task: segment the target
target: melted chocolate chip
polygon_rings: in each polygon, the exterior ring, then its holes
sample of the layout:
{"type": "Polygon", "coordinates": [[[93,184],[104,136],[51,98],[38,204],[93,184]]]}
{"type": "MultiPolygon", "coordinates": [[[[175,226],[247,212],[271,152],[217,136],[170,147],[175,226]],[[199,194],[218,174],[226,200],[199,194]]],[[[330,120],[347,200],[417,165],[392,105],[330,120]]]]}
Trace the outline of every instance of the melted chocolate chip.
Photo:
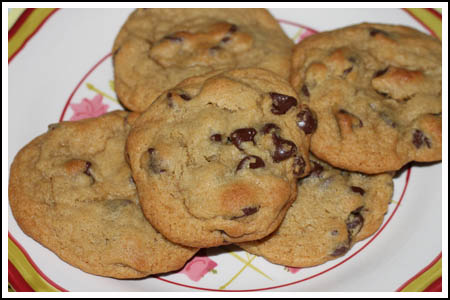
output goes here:
{"type": "Polygon", "coordinates": [[[379,77],[383,75],[388,71],[389,67],[386,68],[381,70],[380,70],[374,73],[373,78],[375,78],[379,77]]]}
{"type": "Polygon", "coordinates": [[[275,146],[275,150],[273,154],[272,153],[272,157],[275,163],[278,163],[291,157],[296,153],[297,149],[296,145],[291,141],[283,139],[276,134],[277,133],[272,133],[272,139],[275,146]]]}
{"type": "Polygon", "coordinates": [[[313,161],[312,160],[312,165],[313,165],[312,169],[310,173],[310,176],[316,176],[316,177],[320,176],[320,175],[324,169],[323,166],[313,161]]]}
{"type": "Polygon", "coordinates": [[[230,28],[228,32],[229,33],[235,33],[238,29],[237,25],[233,24],[230,26],[230,28]]]}
{"type": "Polygon", "coordinates": [[[239,163],[236,169],[236,171],[238,171],[244,167],[247,162],[248,161],[252,161],[250,160],[254,159],[254,162],[249,162],[249,168],[252,169],[262,168],[265,167],[265,163],[264,162],[260,157],[252,155],[251,155],[243,158],[239,163]]]}
{"type": "Polygon", "coordinates": [[[272,92],[270,93],[269,93],[272,99],[272,107],[271,112],[274,114],[279,115],[284,114],[292,107],[297,105],[297,100],[293,97],[273,92],[272,92]]]}
{"type": "Polygon", "coordinates": [[[382,34],[386,36],[388,36],[388,33],[382,30],[375,28],[370,28],[370,33],[369,31],[370,36],[374,37],[375,36],[378,34],[382,34]]]}
{"type": "Polygon", "coordinates": [[[243,215],[230,218],[233,220],[248,216],[256,213],[259,209],[258,207],[246,207],[242,209],[242,212],[245,214],[243,215]]]}
{"type": "Polygon", "coordinates": [[[226,43],[232,38],[228,37],[224,37],[221,41],[221,42],[226,43]]]}
{"type": "Polygon", "coordinates": [[[245,142],[252,141],[254,145],[256,144],[254,140],[254,138],[257,133],[257,131],[253,128],[243,128],[235,130],[230,136],[229,139],[238,149],[243,150],[240,146],[242,142],[245,142]]]}
{"type": "Polygon", "coordinates": [[[279,130],[280,128],[276,125],[272,123],[268,123],[264,125],[261,131],[264,133],[262,134],[267,134],[273,131],[279,130]]]}
{"type": "Polygon", "coordinates": [[[297,116],[298,121],[297,122],[298,127],[303,130],[306,134],[310,134],[314,132],[317,128],[317,121],[314,116],[312,112],[307,108],[304,108],[297,116]]]}
{"type": "Polygon", "coordinates": [[[221,142],[222,140],[222,135],[220,134],[214,134],[210,136],[210,140],[216,142],[221,142]]]}
{"type": "Polygon", "coordinates": [[[356,186],[351,186],[351,190],[356,193],[358,193],[362,196],[364,196],[365,192],[365,190],[360,187],[356,186]]]}
{"type": "Polygon", "coordinates": [[[172,108],[173,106],[173,102],[172,93],[170,92],[168,93],[167,94],[167,100],[168,106],[172,108]]]}
{"type": "Polygon", "coordinates": [[[337,257],[335,256],[340,256],[346,253],[349,249],[347,246],[341,246],[337,248],[336,248],[333,253],[329,254],[332,256],[337,257]]]}
{"type": "Polygon", "coordinates": [[[91,163],[87,161],[86,164],[86,165],[85,169],[83,173],[87,175],[92,177],[92,175],[90,171],[90,168],[92,164],[91,163]]]}
{"type": "Polygon", "coordinates": [[[189,95],[185,94],[180,94],[180,96],[183,100],[188,101],[192,99],[189,95]]]}
{"type": "Polygon", "coordinates": [[[347,230],[349,235],[349,240],[351,241],[354,236],[359,233],[362,228],[364,223],[364,219],[360,212],[362,212],[361,211],[363,207],[360,207],[350,213],[346,221],[347,230]]]}
{"type": "Polygon", "coordinates": [[[431,148],[431,143],[429,139],[425,136],[421,130],[415,129],[414,133],[413,134],[413,139],[412,141],[414,145],[415,145],[417,149],[421,148],[423,144],[427,144],[425,145],[429,148],[431,148]]]}
{"type": "Polygon", "coordinates": [[[294,169],[293,174],[296,176],[300,176],[304,174],[306,165],[305,161],[302,156],[297,156],[294,160],[294,169]]]}
{"type": "Polygon", "coordinates": [[[343,75],[344,77],[348,75],[353,69],[353,65],[352,67],[348,68],[343,71],[343,75]]]}
{"type": "Polygon", "coordinates": [[[243,208],[242,211],[244,212],[245,216],[248,216],[253,214],[257,212],[258,210],[258,208],[256,207],[245,207],[247,208],[243,208]]]}
{"type": "Polygon", "coordinates": [[[179,43],[183,41],[183,38],[182,37],[174,36],[166,36],[162,39],[173,41],[171,42],[177,42],[179,43]]]}
{"type": "Polygon", "coordinates": [[[310,97],[310,93],[308,87],[307,88],[306,84],[304,84],[301,89],[302,93],[307,97],[310,97]]]}

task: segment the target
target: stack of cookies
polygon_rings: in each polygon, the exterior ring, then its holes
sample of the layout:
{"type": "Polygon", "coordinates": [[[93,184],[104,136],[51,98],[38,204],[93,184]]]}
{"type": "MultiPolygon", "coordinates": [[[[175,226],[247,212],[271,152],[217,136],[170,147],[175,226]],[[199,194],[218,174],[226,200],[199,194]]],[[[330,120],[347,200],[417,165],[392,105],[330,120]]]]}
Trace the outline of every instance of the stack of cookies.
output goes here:
{"type": "Polygon", "coordinates": [[[34,139],[17,154],[11,167],[9,197],[12,212],[23,231],[67,262],[89,273],[116,278],[136,278],[178,270],[201,248],[235,244],[274,263],[295,267],[314,266],[344,255],[355,243],[373,234],[381,225],[392,196],[394,173],[411,161],[429,162],[441,160],[442,122],[441,43],[435,39],[408,27],[376,24],[362,24],[313,35],[295,46],[266,9],[138,9],[132,13],[118,34],[113,47],[116,93],[125,109],[108,113],[101,117],[49,125],[48,132],[34,139]]]}

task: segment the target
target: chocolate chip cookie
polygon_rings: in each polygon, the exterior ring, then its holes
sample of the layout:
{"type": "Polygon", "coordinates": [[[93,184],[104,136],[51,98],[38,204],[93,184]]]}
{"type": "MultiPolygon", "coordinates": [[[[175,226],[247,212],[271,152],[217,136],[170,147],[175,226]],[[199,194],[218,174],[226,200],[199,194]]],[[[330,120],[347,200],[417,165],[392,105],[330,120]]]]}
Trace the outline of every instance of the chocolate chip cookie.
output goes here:
{"type": "Polygon", "coordinates": [[[268,69],[279,74],[287,79],[289,75],[291,50],[293,43],[284,33],[276,20],[264,9],[184,8],[152,8],[150,9],[138,9],[131,14],[116,38],[113,48],[116,92],[123,105],[133,111],[143,112],[164,90],[171,88],[184,79],[196,75],[204,74],[213,70],[249,67],[258,67],[268,69]]]}
{"type": "Polygon", "coordinates": [[[62,259],[86,272],[98,275],[119,278],[136,278],[179,269],[196,253],[197,249],[176,245],[168,241],[152,227],[145,218],[139,205],[136,189],[129,167],[125,160],[125,142],[131,124],[136,118],[135,113],[130,114],[123,111],[115,111],[97,118],[73,122],[63,122],[49,126],[49,131],[33,140],[18,153],[11,167],[9,187],[9,199],[12,212],[17,222],[25,233],[58,255],[62,259]]]}
{"type": "Polygon", "coordinates": [[[317,125],[313,115],[306,105],[301,104],[289,83],[274,73],[261,69],[239,69],[222,73],[216,72],[188,79],[161,95],[134,124],[127,141],[127,147],[133,176],[136,181],[141,205],[145,215],[155,228],[173,242],[195,247],[209,247],[262,238],[274,230],[282,220],[290,204],[295,200],[297,192],[296,180],[308,174],[310,167],[308,156],[309,140],[317,125]]]}
{"type": "Polygon", "coordinates": [[[311,141],[311,151],[318,157],[337,167],[371,174],[397,170],[410,161],[429,162],[442,160],[442,47],[440,41],[414,29],[402,26],[365,23],[311,36],[295,46],[292,62],[291,82],[302,100],[309,104],[310,108],[317,114],[318,128],[311,141]]]}
{"type": "Polygon", "coordinates": [[[364,175],[360,173],[342,171],[334,168],[312,157],[313,169],[308,177],[300,180],[297,199],[287,213],[285,218],[278,229],[269,236],[259,241],[246,242],[238,245],[242,248],[251,253],[262,256],[273,263],[296,267],[307,267],[317,265],[344,255],[356,242],[366,238],[374,233],[381,225],[393,192],[392,174],[364,175]]]}

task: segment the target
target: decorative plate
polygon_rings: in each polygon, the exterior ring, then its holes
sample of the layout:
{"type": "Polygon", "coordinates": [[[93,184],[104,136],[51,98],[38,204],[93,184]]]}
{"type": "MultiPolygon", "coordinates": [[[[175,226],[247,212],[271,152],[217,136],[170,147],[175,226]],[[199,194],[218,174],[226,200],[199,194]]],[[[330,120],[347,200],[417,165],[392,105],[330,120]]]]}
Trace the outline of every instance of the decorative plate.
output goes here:
{"type": "MultiPolygon", "coordinates": [[[[439,291],[441,286],[442,212],[442,163],[408,165],[394,178],[395,188],[393,199],[381,228],[371,237],[355,245],[345,256],[316,267],[306,268],[291,268],[273,264],[233,246],[203,249],[178,272],[136,280],[120,280],[90,275],[62,261],[54,254],[23,233],[8,209],[8,270],[10,291],[140,291],[285,291],[308,292],[371,291],[439,291]]],[[[48,124],[63,120],[74,120],[98,116],[108,111],[121,109],[114,92],[113,69],[110,51],[115,36],[132,9],[11,9],[10,14],[8,53],[8,163],[9,167],[17,152],[34,137],[46,131],[48,124]]],[[[328,30],[359,22],[381,22],[407,25],[441,38],[442,34],[442,18],[440,9],[270,9],[288,35],[296,42],[318,31],[328,30]]]]}

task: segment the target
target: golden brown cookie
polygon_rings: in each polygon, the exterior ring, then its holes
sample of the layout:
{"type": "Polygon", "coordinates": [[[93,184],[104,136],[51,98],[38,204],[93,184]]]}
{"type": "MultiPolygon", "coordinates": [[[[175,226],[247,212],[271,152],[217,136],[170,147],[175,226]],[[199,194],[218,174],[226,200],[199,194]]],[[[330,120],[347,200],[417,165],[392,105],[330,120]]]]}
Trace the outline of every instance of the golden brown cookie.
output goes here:
{"type": "Polygon", "coordinates": [[[392,174],[371,175],[342,171],[334,168],[314,158],[310,158],[314,167],[309,176],[300,180],[297,199],[289,209],[284,220],[278,229],[269,236],[261,240],[238,244],[242,248],[251,253],[262,256],[273,263],[296,267],[307,267],[317,265],[344,255],[355,243],[373,234],[381,225],[393,192],[392,174]]]}
{"type": "Polygon", "coordinates": [[[125,160],[125,143],[131,124],[137,118],[135,113],[130,114],[123,111],[115,111],[100,117],[73,122],[64,122],[51,125],[48,132],[34,139],[17,154],[11,167],[9,187],[9,199],[12,212],[17,222],[24,232],[56,254],[62,259],[86,272],[98,275],[119,278],[140,278],[152,274],[173,271],[183,267],[186,261],[196,253],[197,249],[176,245],[168,241],[151,226],[142,214],[130,169],[125,160]]]}
{"type": "Polygon", "coordinates": [[[410,161],[429,162],[442,160],[442,64],[442,44],[435,38],[408,27],[365,23],[310,36],[301,42],[294,49],[292,63],[291,82],[301,99],[306,102],[317,115],[318,127],[311,140],[311,151],[319,158],[337,167],[371,174],[397,170],[410,161]]]}
{"type": "Polygon", "coordinates": [[[117,36],[113,47],[115,76],[115,89],[120,100],[129,110],[142,112],[164,91],[174,86],[184,79],[219,69],[229,69],[245,67],[261,67],[275,72],[287,79],[289,75],[291,50],[293,43],[284,33],[278,23],[266,9],[188,8],[153,8],[149,9],[138,9],[131,14],[117,36]]]}
{"type": "Polygon", "coordinates": [[[309,138],[316,125],[315,120],[308,108],[296,99],[297,95],[286,81],[274,73],[261,69],[241,69],[222,73],[218,72],[187,79],[174,88],[161,95],[135,123],[127,141],[127,149],[133,174],[145,216],[168,239],[177,243],[198,247],[209,247],[262,238],[274,230],[282,220],[290,204],[295,200],[297,191],[296,184],[297,179],[306,175],[310,168],[308,156],[309,138]]]}

